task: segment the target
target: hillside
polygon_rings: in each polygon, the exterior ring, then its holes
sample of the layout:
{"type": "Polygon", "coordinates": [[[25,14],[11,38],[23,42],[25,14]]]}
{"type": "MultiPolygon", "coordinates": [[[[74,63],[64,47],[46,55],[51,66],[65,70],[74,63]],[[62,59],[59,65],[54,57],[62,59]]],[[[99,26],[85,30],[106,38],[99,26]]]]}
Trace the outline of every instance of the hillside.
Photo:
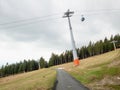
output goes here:
{"type": "Polygon", "coordinates": [[[21,74],[10,76],[2,78],[0,78],[0,90],[51,90],[53,85],[54,85],[55,76],[56,74],[55,70],[47,69],[42,69],[34,71],[21,74]]]}
{"type": "Polygon", "coordinates": [[[74,64],[72,63],[70,63],[58,66],[63,68],[68,72],[74,77],[89,88],[93,90],[120,90],[120,49],[117,49],[119,50],[109,52],[101,55],[99,55],[92,57],[84,59],[80,61],[80,65],[76,67],[72,65],[74,64]]]}
{"type": "Polygon", "coordinates": [[[0,78],[0,90],[51,90],[54,84],[55,79],[56,77],[56,73],[55,68],[63,68],[74,77],[89,88],[93,90],[119,90],[120,88],[120,49],[117,49],[119,50],[109,52],[104,54],[99,55],[84,59],[83,58],[80,62],[80,65],[75,67],[74,65],[73,67],[73,63],[69,63],[56,66],[54,66],[50,68],[42,69],[34,71],[21,74],[14,75],[2,78],[0,78]]]}

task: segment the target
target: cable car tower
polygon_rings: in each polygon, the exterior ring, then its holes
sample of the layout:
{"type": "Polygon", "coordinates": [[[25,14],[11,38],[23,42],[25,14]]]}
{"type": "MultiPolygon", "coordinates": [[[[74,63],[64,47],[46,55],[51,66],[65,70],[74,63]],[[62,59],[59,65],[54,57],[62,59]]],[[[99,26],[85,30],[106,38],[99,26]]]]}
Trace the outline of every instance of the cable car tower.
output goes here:
{"type": "Polygon", "coordinates": [[[113,40],[113,41],[109,43],[113,43],[114,49],[115,51],[116,49],[116,45],[114,44],[118,41],[113,40]]]}
{"type": "MultiPolygon", "coordinates": [[[[74,60],[74,64],[75,66],[79,65],[79,57],[78,59],[76,48],[73,34],[72,29],[70,18],[72,15],[73,13],[74,15],[74,12],[69,10],[68,8],[68,11],[64,13],[63,19],[64,18],[68,18],[68,20],[70,31],[71,40],[72,44],[73,54],[74,60]]],[[[83,16],[83,14],[81,19],[82,23],[85,19],[83,16]]]]}

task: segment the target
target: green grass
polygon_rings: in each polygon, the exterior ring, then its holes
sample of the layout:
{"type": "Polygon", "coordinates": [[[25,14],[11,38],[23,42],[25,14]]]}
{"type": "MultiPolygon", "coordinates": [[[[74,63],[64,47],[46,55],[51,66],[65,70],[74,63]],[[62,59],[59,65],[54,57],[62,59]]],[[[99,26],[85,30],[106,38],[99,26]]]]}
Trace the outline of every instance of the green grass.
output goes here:
{"type": "Polygon", "coordinates": [[[94,81],[98,81],[105,77],[106,75],[111,76],[120,75],[120,67],[111,67],[109,68],[105,67],[101,67],[103,68],[92,70],[87,70],[86,73],[80,74],[75,73],[77,74],[73,73],[75,74],[71,73],[73,76],[74,76],[80,81],[85,84],[86,84],[90,83],[94,81]]]}
{"type": "Polygon", "coordinates": [[[42,70],[38,70],[31,72],[26,73],[13,76],[6,77],[4,78],[0,78],[0,90],[52,90],[52,88],[54,84],[54,82],[56,78],[56,74],[55,70],[49,69],[40,69],[42,70]]]}

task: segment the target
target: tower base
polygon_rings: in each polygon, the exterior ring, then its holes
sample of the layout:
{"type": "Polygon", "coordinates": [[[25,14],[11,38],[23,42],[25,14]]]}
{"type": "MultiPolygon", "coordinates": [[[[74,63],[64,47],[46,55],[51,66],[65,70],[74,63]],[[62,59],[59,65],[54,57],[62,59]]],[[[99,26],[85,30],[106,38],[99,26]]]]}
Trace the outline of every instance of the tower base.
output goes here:
{"type": "Polygon", "coordinates": [[[77,66],[80,64],[79,59],[75,59],[74,61],[74,65],[77,66]]]}

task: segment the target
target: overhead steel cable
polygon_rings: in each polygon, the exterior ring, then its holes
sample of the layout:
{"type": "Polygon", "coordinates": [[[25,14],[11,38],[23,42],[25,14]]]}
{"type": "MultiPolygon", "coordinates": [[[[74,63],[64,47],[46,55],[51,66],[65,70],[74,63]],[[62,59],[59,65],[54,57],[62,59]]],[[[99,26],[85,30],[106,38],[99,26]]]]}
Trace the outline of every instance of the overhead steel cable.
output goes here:
{"type": "Polygon", "coordinates": [[[48,18],[48,19],[55,16],[59,15],[61,13],[55,13],[57,14],[53,14],[44,16],[36,17],[25,19],[17,20],[9,22],[1,23],[0,22],[0,26],[4,25],[15,24],[13,23],[17,24],[15,23],[21,23],[30,21],[41,20],[42,19],[43,20],[48,18]]]}
{"type": "MultiPolygon", "coordinates": [[[[47,17],[49,20],[50,17],[54,17],[55,16],[60,15],[60,13],[55,13],[53,14],[44,16],[36,17],[25,19],[12,21],[10,22],[0,23],[0,25],[7,25],[16,23],[20,23],[29,21],[33,21],[46,18],[47,21],[47,17]]],[[[81,15],[85,13],[88,14],[96,14],[99,13],[97,14],[101,13],[105,13],[112,12],[110,13],[114,12],[118,12],[119,11],[120,13],[120,9],[101,9],[97,10],[83,10],[85,11],[79,10],[74,11],[79,14],[80,12],[81,15]]],[[[61,13],[63,13],[62,11],[61,13]]]]}
{"type": "Polygon", "coordinates": [[[120,9],[101,9],[97,10],[83,10],[85,11],[81,10],[76,10],[75,12],[77,13],[73,16],[84,14],[85,15],[91,15],[104,14],[112,13],[116,13],[120,12],[120,9]]]}
{"type": "Polygon", "coordinates": [[[52,20],[62,19],[60,18],[62,17],[56,17],[58,18],[54,18],[44,19],[39,19],[34,21],[24,22],[11,24],[7,24],[7,26],[5,25],[1,27],[0,28],[12,28],[24,26],[26,25],[38,23],[45,22],[47,21],[48,22],[52,20]]]}
{"type": "MultiPolygon", "coordinates": [[[[29,24],[39,23],[42,22],[52,20],[61,19],[61,16],[63,12],[59,12],[61,13],[55,13],[48,15],[37,17],[30,18],[18,20],[12,21],[10,22],[0,23],[0,28],[12,28],[22,26],[29,24]]],[[[120,12],[120,9],[101,9],[97,10],[87,10],[81,11],[83,10],[78,10],[74,11],[77,13],[73,16],[84,15],[89,15],[87,14],[91,15],[103,13],[107,13],[120,12]]]]}

